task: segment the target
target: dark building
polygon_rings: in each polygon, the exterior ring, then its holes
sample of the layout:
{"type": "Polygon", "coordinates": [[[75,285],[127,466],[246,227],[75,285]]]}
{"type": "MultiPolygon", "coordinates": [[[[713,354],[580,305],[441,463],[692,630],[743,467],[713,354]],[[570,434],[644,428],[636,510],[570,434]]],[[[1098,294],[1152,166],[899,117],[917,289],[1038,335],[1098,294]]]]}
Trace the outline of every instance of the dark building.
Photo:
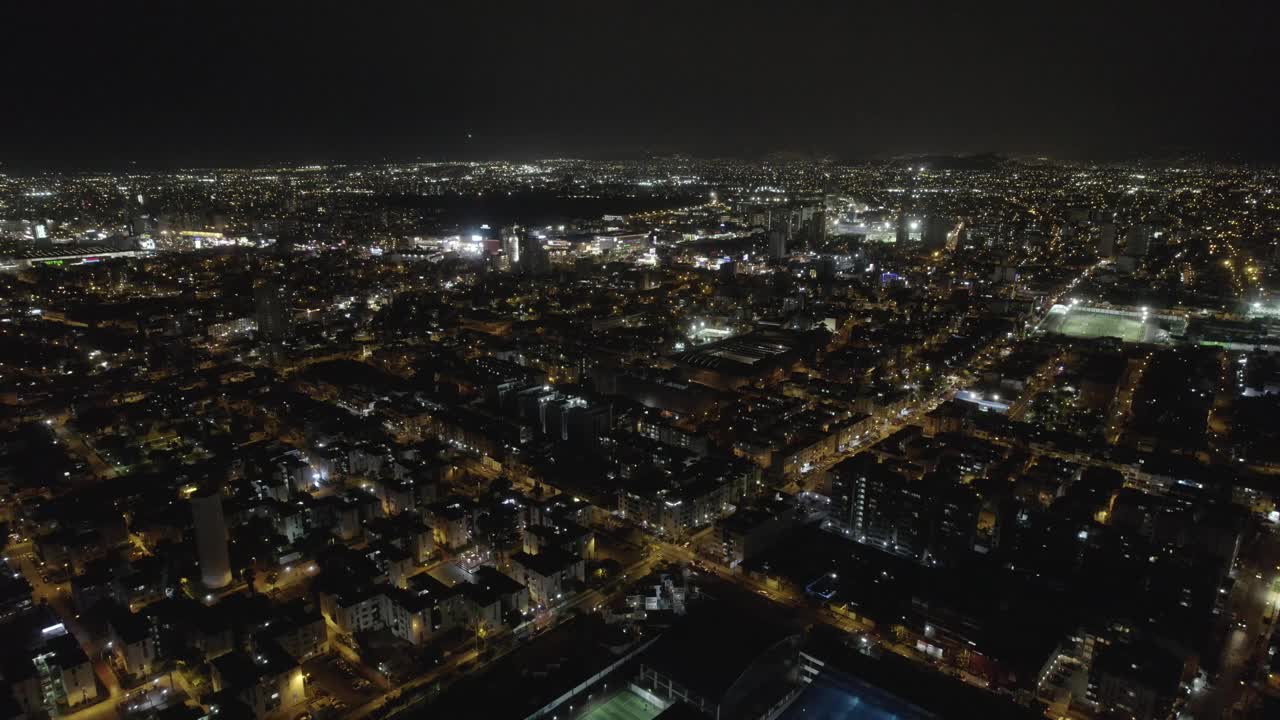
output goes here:
{"type": "Polygon", "coordinates": [[[948,249],[948,239],[954,224],[951,218],[943,216],[930,215],[923,224],[923,230],[921,238],[924,250],[933,251],[948,249]]]}
{"type": "Polygon", "coordinates": [[[521,273],[531,276],[541,276],[549,274],[551,270],[550,256],[541,239],[525,233],[519,243],[523,247],[519,249],[517,266],[521,273]]]}
{"type": "Polygon", "coordinates": [[[1142,720],[1153,720],[1169,717],[1178,698],[1184,667],[1182,661],[1153,643],[1121,641],[1100,645],[1089,678],[1088,696],[1105,714],[1142,720]]]}
{"type": "Polygon", "coordinates": [[[259,337],[271,341],[277,341],[289,338],[293,334],[292,311],[283,287],[276,282],[267,282],[254,287],[255,313],[259,337]]]}
{"type": "Polygon", "coordinates": [[[725,607],[717,607],[687,616],[682,624],[667,632],[640,657],[640,673],[634,685],[664,702],[689,704],[711,718],[752,720],[769,717],[799,692],[798,655],[801,636],[783,626],[769,623],[760,617],[725,607]]]}
{"type": "Polygon", "coordinates": [[[854,539],[929,564],[937,564],[971,551],[975,538],[980,500],[972,490],[939,473],[931,473],[921,480],[913,481],[863,455],[843,462],[833,468],[832,490],[834,522],[854,539]]]}

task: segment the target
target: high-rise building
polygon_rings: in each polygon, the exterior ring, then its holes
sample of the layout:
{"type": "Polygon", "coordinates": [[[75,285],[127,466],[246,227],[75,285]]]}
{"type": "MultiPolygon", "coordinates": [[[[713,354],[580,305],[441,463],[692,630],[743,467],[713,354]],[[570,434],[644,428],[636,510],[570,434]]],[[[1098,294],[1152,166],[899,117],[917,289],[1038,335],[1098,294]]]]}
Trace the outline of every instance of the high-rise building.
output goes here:
{"type": "Polygon", "coordinates": [[[551,264],[550,255],[539,238],[526,234],[523,240],[523,247],[519,252],[519,260],[518,267],[523,274],[531,276],[540,276],[549,274],[551,270],[551,264]]]}
{"type": "Polygon", "coordinates": [[[141,236],[151,232],[152,222],[152,218],[148,215],[139,214],[134,216],[130,219],[129,232],[130,236],[141,236]]]}
{"type": "Polygon", "coordinates": [[[292,335],[292,319],[291,310],[283,289],[278,283],[267,282],[254,287],[255,313],[259,337],[271,341],[282,340],[292,335]]]}
{"type": "Polygon", "coordinates": [[[519,268],[521,255],[521,245],[524,241],[525,231],[519,225],[514,225],[503,230],[502,235],[502,249],[507,258],[508,267],[513,270],[519,268]]]}
{"type": "Polygon", "coordinates": [[[1126,232],[1124,255],[1135,258],[1144,257],[1148,254],[1153,233],[1151,227],[1145,224],[1135,224],[1126,232]]]}
{"type": "Polygon", "coordinates": [[[222,494],[217,488],[203,488],[190,498],[194,524],[197,555],[202,581],[206,588],[215,589],[224,587],[231,582],[231,575],[227,532],[222,505],[222,494]]]}
{"type": "Polygon", "coordinates": [[[1115,250],[1116,228],[1114,223],[1108,222],[1104,222],[1099,227],[1099,231],[1096,248],[1098,255],[1103,258],[1110,258],[1115,256],[1115,250]]]}
{"type": "Polygon", "coordinates": [[[781,259],[786,257],[787,253],[787,233],[783,230],[779,228],[775,228],[768,231],[769,245],[769,255],[771,259],[781,259]]]}
{"type": "Polygon", "coordinates": [[[922,240],[924,249],[932,251],[948,248],[948,235],[952,231],[954,224],[950,217],[931,215],[925,220],[922,240]]]}
{"type": "Polygon", "coordinates": [[[797,249],[807,247],[811,252],[819,249],[826,239],[826,213],[820,206],[807,206],[775,208],[770,209],[768,220],[768,240],[769,254],[772,259],[780,259],[797,249]]]}
{"type": "Polygon", "coordinates": [[[820,251],[826,240],[827,234],[827,230],[826,211],[820,207],[814,209],[807,222],[805,229],[805,237],[808,245],[808,249],[812,252],[820,251]]]}
{"type": "Polygon", "coordinates": [[[923,480],[911,480],[871,459],[863,460],[860,456],[843,462],[832,469],[833,520],[858,541],[929,564],[947,561],[968,552],[974,544],[979,504],[977,496],[969,489],[941,476],[932,475],[923,480]]]}
{"type": "Polygon", "coordinates": [[[792,210],[788,208],[772,208],[769,212],[767,221],[768,227],[769,253],[771,259],[781,259],[786,257],[791,241],[795,223],[792,210]]]}

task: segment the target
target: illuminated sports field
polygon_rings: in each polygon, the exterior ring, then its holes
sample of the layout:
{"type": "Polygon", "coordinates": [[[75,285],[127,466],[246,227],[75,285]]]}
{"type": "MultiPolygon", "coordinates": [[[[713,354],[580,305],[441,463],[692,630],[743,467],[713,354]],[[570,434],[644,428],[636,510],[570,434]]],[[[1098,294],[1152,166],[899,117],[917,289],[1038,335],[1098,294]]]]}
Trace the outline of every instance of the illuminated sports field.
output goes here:
{"type": "Polygon", "coordinates": [[[1045,331],[1080,338],[1117,337],[1126,342],[1139,343],[1156,341],[1157,328],[1153,323],[1143,322],[1140,318],[1124,315],[1096,312],[1080,307],[1074,307],[1050,312],[1040,328],[1045,331]]]}
{"type": "Polygon", "coordinates": [[[660,713],[660,709],[629,690],[624,690],[605,703],[595,708],[581,719],[583,720],[652,720],[660,713]]]}

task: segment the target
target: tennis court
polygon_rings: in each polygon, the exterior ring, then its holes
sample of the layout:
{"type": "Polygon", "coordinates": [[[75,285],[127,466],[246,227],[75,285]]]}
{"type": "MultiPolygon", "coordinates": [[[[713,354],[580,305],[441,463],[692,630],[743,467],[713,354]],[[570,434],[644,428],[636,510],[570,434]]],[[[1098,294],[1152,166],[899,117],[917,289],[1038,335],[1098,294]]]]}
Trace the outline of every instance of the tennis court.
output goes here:
{"type": "Polygon", "coordinates": [[[629,690],[623,690],[608,701],[594,709],[582,718],[584,720],[651,720],[659,714],[660,709],[629,690]]]}

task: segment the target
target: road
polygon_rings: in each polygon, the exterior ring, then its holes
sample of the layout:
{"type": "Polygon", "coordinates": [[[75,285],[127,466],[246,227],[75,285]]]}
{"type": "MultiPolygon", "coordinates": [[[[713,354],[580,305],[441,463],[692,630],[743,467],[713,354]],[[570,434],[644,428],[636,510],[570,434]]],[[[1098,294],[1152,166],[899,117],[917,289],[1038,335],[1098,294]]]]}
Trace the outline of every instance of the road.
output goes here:
{"type": "Polygon", "coordinates": [[[84,460],[94,472],[98,479],[108,479],[116,477],[117,473],[114,467],[100,456],[83,438],[79,433],[75,432],[67,427],[65,416],[46,420],[46,424],[50,427],[58,441],[67,446],[70,451],[84,460]]]}
{"type": "MultiPolygon", "coordinates": [[[[878,418],[879,424],[865,439],[825,463],[819,470],[828,470],[835,465],[890,436],[908,425],[920,423],[924,415],[954,396],[956,392],[972,383],[974,378],[995,360],[1003,356],[1009,345],[1018,341],[1016,336],[1002,336],[994,339],[972,357],[969,366],[948,377],[948,382],[942,387],[921,400],[916,401],[910,409],[896,416],[878,418]]],[[[1096,269],[1101,264],[1088,267],[1077,277],[1044,302],[1046,308],[1051,307],[1096,269]]],[[[1059,358],[1055,357],[1037,374],[1037,382],[1041,385],[1048,383],[1054,377],[1059,358]]],[[[1028,388],[1016,413],[1020,414],[1033,394],[1033,388],[1028,388]]],[[[1043,319],[1042,317],[1030,324],[1037,327],[1043,319]]]]}
{"type": "Polygon", "coordinates": [[[1058,374],[1058,370],[1064,360],[1064,353],[1060,350],[1041,366],[1007,411],[1007,416],[1011,420],[1017,421],[1022,420],[1032,400],[1043,391],[1052,386],[1058,374]]]}
{"type": "Polygon", "coordinates": [[[1205,689],[1192,693],[1183,717],[1209,719],[1242,714],[1258,700],[1252,684],[1265,658],[1280,600],[1280,541],[1272,531],[1263,528],[1255,542],[1249,544],[1248,555],[1239,562],[1235,575],[1236,581],[1223,613],[1224,622],[1228,623],[1217,676],[1205,689]]]}
{"type": "Polygon", "coordinates": [[[1137,389],[1141,386],[1144,375],[1151,358],[1151,353],[1147,353],[1145,356],[1134,361],[1126,370],[1123,381],[1111,406],[1105,437],[1108,444],[1115,445],[1119,443],[1132,409],[1132,403],[1137,389]]]}
{"type": "MultiPolygon", "coordinates": [[[[657,544],[663,557],[669,560],[688,563],[696,561],[717,579],[761,596],[775,603],[786,606],[797,613],[802,623],[807,624],[826,623],[844,632],[858,635],[868,647],[875,646],[914,661],[937,667],[937,663],[925,657],[917,649],[878,635],[874,626],[851,616],[838,613],[824,606],[814,604],[808,597],[784,587],[773,587],[746,575],[731,572],[723,567],[696,557],[688,548],[657,540],[657,544]]],[[[989,689],[985,679],[966,673],[960,673],[953,676],[980,689],[989,689]]]]}
{"type": "Polygon", "coordinates": [[[175,687],[168,672],[145,679],[138,687],[126,691],[108,662],[103,657],[105,649],[82,625],[71,601],[69,583],[46,582],[41,575],[39,566],[28,544],[7,547],[6,552],[14,566],[20,570],[32,588],[32,597],[37,602],[45,602],[58,616],[69,634],[75,637],[91,661],[101,689],[105,689],[105,696],[87,707],[60,715],[63,720],[95,720],[114,719],[120,716],[120,706],[131,701],[137,704],[148,702],[171,702],[185,695],[180,683],[175,687]]]}
{"type": "Polygon", "coordinates": [[[275,593],[289,594],[299,589],[303,589],[307,587],[306,583],[319,574],[319,569],[315,561],[303,560],[285,566],[274,573],[277,577],[273,583],[268,580],[270,572],[257,572],[253,578],[254,590],[257,594],[268,595],[275,593]]]}
{"type": "Polygon", "coordinates": [[[41,577],[40,570],[34,555],[28,554],[19,560],[19,566],[28,582],[33,588],[32,597],[37,602],[46,602],[52,610],[56,613],[66,629],[76,638],[92,662],[100,683],[108,692],[108,697],[115,698],[121,694],[121,687],[117,677],[107,662],[102,659],[104,647],[100,646],[93,635],[80,624],[78,615],[71,601],[70,594],[70,583],[45,582],[41,577]]]}

